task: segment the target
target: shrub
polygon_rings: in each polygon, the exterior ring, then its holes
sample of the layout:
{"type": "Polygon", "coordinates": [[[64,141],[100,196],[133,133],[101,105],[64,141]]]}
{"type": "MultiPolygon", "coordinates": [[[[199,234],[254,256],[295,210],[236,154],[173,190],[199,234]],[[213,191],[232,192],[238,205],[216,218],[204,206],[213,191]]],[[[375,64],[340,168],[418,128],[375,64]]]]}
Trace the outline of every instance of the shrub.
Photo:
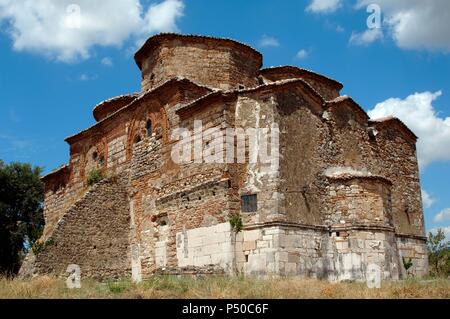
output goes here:
{"type": "Polygon", "coordinates": [[[54,238],[50,238],[50,239],[43,243],[39,242],[35,242],[33,246],[32,245],[32,250],[35,255],[37,255],[42,252],[48,247],[55,244],[55,243],[53,239],[54,238]]]}
{"type": "Polygon", "coordinates": [[[409,270],[413,265],[412,258],[406,259],[408,258],[402,257],[403,264],[405,269],[407,273],[408,274],[409,274],[409,270]]]}
{"type": "Polygon", "coordinates": [[[237,214],[235,214],[231,216],[229,221],[231,226],[233,230],[237,233],[241,231],[243,227],[243,224],[241,216],[237,214]]]}
{"type": "Polygon", "coordinates": [[[450,276],[450,242],[447,241],[444,231],[442,229],[438,229],[436,233],[434,234],[430,232],[428,236],[427,246],[428,250],[429,264],[430,270],[430,274],[434,276],[450,276]]]}
{"type": "Polygon", "coordinates": [[[90,187],[91,186],[99,182],[105,178],[105,176],[103,170],[102,170],[95,168],[88,173],[87,179],[87,183],[90,187]]]}

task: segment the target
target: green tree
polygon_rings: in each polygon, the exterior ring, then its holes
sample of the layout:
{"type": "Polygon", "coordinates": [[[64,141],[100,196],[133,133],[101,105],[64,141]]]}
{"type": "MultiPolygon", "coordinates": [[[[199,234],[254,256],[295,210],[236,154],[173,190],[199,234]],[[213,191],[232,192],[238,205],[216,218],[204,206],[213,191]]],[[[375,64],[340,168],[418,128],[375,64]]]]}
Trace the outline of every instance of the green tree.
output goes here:
{"type": "Polygon", "coordinates": [[[429,232],[427,244],[428,248],[429,264],[431,274],[436,276],[443,275],[447,276],[450,275],[450,242],[446,241],[444,232],[442,229],[438,229],[436,234],[429,232]]]}
{"type": "Polygon", "coordinates": [[[7,275],[13,275],[17,273],[20,267],[21,261],[28,250],[41,235],[44,225],[43,210],[44,190],[44,186],[40,178],[41,168],[37,167],[33,167],[29,164],[13,163],[6,165],[0,160],[0,274],[7,275]]]}

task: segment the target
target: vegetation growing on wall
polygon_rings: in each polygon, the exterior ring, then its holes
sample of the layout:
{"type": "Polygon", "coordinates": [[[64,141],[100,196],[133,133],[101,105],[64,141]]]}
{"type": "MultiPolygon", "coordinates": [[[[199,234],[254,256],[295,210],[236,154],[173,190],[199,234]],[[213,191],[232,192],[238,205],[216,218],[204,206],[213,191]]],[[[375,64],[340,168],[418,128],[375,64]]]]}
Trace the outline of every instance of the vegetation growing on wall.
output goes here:
{"type": "Polygon", "coordinates": [[[243,227],[243,224],[241,216],[237,214],[235,214],[231,216],[229,221],[231,226],[233,230],[237,233],[241,231],[243,227]]]}
{"type": "Polygon", "coordinates": [[[52,245],[54,245],[54,241],[51,237],[50,239],[42,243],[38,241],[34,243],[33,247],[32,245],[32,250],[35,255],[37,255],[43,251],[48,247],[52,245]]]}
{"type": "Polygon", "coordinates": [[[86,181],[89,186],[94,186],[92,185],[96,184],[105,178],[105,174],[104,174],[103,170],[97,168],[93,168],[88,174],[86,180],[86,181]]]}

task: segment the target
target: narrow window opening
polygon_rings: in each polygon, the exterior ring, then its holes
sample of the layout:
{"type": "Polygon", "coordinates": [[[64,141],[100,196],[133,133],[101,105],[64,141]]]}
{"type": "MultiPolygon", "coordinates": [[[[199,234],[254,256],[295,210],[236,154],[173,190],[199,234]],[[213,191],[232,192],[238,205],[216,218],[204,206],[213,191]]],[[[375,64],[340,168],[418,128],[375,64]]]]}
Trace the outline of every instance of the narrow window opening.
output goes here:
{"type": "Polygon", "coordinates": [[[134,144],[136,144],[140,142],[141,142],[141,138],[139,134],[138,136],[135,137],[134,144]]]}
{"type": "Polygon", "coordinates": [[[336,237],[340,237],[340,232],[336,232],[336,237]]]}
{"type": "Polygon", "coordinates": [[[250,212],[256,212],[257,210],[257,195],[255,194],[251,194],[253,195],[245,195],[241,196],[241,211],[249,213],[250,212]]]}
{"type": "Polygon", "coordinates": [[[245,254],[245,261],[248,262],[248,258],[249,259],[247,254],[246,256],[245,254]]]}
{"type": "Polygon", "coordinates": [[[95,160],[97,160],[98,157],[98,153],[95,151],[92,155],[92,159],[95,160]]]}

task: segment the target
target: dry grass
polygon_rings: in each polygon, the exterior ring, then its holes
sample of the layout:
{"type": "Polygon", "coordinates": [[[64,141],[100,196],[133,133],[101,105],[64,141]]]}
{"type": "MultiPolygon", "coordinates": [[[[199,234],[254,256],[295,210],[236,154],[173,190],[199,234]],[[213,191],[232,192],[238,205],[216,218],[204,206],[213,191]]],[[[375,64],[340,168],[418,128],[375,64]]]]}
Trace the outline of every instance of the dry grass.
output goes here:
{"type": "Polygon", "coordinates": [[[40,277],[29,281],[0,279],[0,298],[183,298],[193,299],[198,298],[229,298],[233,299],[260,298],[274,299],[279,298],[414,298],[450,298],[450,279],[419,280],[411,279],[406,281],[384,282],[380,289],[368,289],[364,283],[332,283],[310,279],[261,279],[214,277],[201,278],[185,277],[153,277],[139,284],[134,284],[127,280],[112,282],[100,283],[89,280],[83,280],[81,289],[67,289],[63,280],[47,277],[40,277]]]}

